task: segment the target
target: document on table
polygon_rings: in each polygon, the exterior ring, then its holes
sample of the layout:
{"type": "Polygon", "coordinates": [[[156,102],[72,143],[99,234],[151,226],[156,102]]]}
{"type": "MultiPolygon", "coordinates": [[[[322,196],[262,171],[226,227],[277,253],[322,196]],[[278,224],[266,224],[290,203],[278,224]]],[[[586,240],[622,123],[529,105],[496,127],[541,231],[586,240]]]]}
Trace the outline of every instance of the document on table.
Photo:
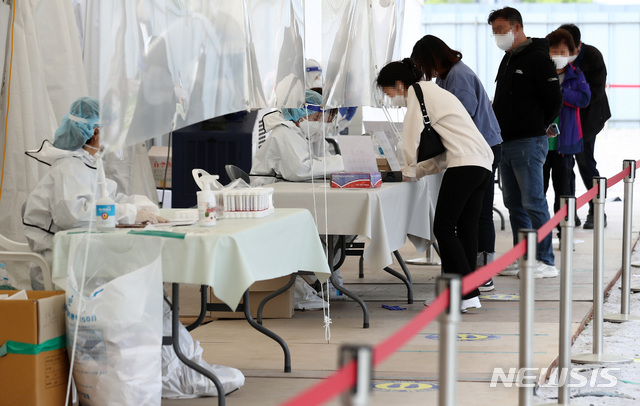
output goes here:
{"type": "Polygon", "coordinates": [[[375,156],[373,150],[373,144],[370,136],[339,136],[339,144],[344,166],[345,172],[361,172],[368,173],[379,172],[377,166],[375,156]]]}

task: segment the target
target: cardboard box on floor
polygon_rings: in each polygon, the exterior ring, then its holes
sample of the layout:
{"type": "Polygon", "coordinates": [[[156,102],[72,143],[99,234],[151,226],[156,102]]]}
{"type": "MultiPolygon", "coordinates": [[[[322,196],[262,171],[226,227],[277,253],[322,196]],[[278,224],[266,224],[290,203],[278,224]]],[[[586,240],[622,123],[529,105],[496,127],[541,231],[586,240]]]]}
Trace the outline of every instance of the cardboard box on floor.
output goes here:
{"type": "MultiPolygon", "coordinates": [[[[12,405],[55,406],[64,405],[68,380],[69,366],[66,348],[64,303],[65,291],[27,291],[28,300],[0,300],[0,345],[7,344],[7,354],[0,357],[0,380],[2,388],[0,395],[0,405],[12,405]],[[45,346],[54,347],[48,351],[45,346]]],[[[18,291],[1,291],[2,294],[12,295],[18,291]]]]}
{"type": "MultiPolygon", "coordinates": [[[[253,318],[257,318],[257,309],[260,302],[268,295],[274,291],[286,285],[290,278],[288,274],[287,276],[256,282],[250,287],[249,291],[250,311],[253,318]]],[[[292,318],[294,314],[294,299],[293,288],[291,287],[285,292],[267,302],[263,310],[263,318],[292,318]]],[[[211,311],[210,314],[212,318],[230,318],[235,319],[240,318],[244,318],[244,312],[239,312],[211,311]]],[[[210,303],[223,303],[213,293],[213,289],[210,292],[210,303]]],[[[244,303],[241,299],[240,303],[244,303]]]]}

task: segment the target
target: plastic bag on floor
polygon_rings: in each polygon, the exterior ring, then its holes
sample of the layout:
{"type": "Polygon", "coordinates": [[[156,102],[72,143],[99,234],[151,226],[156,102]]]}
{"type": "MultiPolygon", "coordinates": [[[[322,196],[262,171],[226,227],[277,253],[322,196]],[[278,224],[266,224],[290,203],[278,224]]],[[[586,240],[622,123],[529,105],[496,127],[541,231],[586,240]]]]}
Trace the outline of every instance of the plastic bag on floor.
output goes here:
{"type": "MultiPolygon", "coordinates": [[[[218,396],[217,389],[211,380],[198,372],[190,368],[179,360],[172,346],[165,344],[162,348],[162,398],[191,398],[205,396],[218,396]]],[[[179,327],[179,341],[182,352],[187,358],[212,372],[221,383],[226,394],[235,391],[244,385],[245,378],[241,371],[230,367],[208,364],[202,357],[203,350],[198,341],[194,342],[190,334],[180,322],[179,327]]],[[[164,336],[171,336],[171,328],[172,312],[170,307],[165,301],[164,306],[164,336]]]]}
{"type": "Polygon", "coordinates": [[[163,288],[159,241],[155,239],[139,239],[106,243],[90,237],[72,243],[70,247],[70,265],[68,270],[65,308],[66,316],[68,353],[72,355],[76,322],[78,327],[73,366],[73,375],[81,404],[93,406],[106,405],[160,405],[162,388],[161,365],[163,288]],[[85,256],[87,260],[85,279],[81,280],[85,256]],[[80,287],[85,284],[81,299],[80,287]],[[87,243],[90,249],[86,255],[87,243]]]}
{"type": "Polygon", "coordinates": [[[305,310],[317,310],[322,309],[324,305],[328,306],[327,302],[323,300],[319,293],[314,289],[302,278],[297,276],[293,287],[294,291],[294,309],[305,310]]]}

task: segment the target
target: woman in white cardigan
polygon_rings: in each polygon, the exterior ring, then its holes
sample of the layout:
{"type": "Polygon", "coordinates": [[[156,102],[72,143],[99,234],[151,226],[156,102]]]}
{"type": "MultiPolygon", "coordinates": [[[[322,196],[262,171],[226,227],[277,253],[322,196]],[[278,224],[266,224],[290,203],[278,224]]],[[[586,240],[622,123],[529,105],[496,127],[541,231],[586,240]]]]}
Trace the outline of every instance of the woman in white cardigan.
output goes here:
{"type": "MultiPolygon", "coordinates": [[[[377,84],[385,94],[395,99],[405,99],[407,110],[403,127],[403,154],[405,162],[403,174],[406,181],[445,170],[436,207],[433,230],[440,248],[443,272],[459,274],[462,278],[475,270],[477,253],[477,230],[484,189],[491,176],[493,152],[475,125],[462,103],[452,94],[430,81],[420,81],[422,74],[410,58],[399,62],[391,62],[382,69],[377,79],[377,84]],[[433,128],[441,137],[446,152],[428,160],[417,163],[417,151],[424,126],[421,108],[412,85],[418,83],[423,93],[425,106],[433,128]]],[[[480,308],[479,290],[476,289],[463,297],[461,308],[463,312],[472,307],[480,308]]]]}

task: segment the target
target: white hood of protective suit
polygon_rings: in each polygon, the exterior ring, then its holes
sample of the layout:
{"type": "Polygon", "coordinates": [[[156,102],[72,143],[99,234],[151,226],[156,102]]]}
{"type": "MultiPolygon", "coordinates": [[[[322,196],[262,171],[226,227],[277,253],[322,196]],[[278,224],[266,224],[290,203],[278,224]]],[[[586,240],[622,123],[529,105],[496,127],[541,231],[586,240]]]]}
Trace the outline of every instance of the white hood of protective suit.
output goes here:
{"type": "MultiPolygon", "coordinates": [[[[281,111],[277,110],[272,112],[265,114],[262,119],[263,120],[265,132],[267,133],[273,130],[277,126],[282,124],[287,123],[281,111]]],[[[290,122],[290,124],[294,125],[293,122],[290,122]]]]}
{"type": "Polygon", "coordinates": [[[251,171],[251,175],[259,175],[276,176],[291,181],[302,181],[327,175],[344,170],[342,159],[340,155],[331,155],[320,157],[311,152],[309,142],[305,138],[302,132],[292,121],[285,120],[283,114],[279,111],[275,111],[264,116],[263,120],[265,131],[270,133],[267,139],[257,152],[254,158],[251,171]]]}
{"type": "Polygon", "coordinates": [[[96,170],[96,159],[87,151],[81,148],[77,150],[70,151],[57,148],[49,141],[46,139],[38,150],[25,151],[25,154],[32,158],[33,158],[42,163],[51,166],[58,160],[70,157],[78,157],[88,166],[96,170]]]}

